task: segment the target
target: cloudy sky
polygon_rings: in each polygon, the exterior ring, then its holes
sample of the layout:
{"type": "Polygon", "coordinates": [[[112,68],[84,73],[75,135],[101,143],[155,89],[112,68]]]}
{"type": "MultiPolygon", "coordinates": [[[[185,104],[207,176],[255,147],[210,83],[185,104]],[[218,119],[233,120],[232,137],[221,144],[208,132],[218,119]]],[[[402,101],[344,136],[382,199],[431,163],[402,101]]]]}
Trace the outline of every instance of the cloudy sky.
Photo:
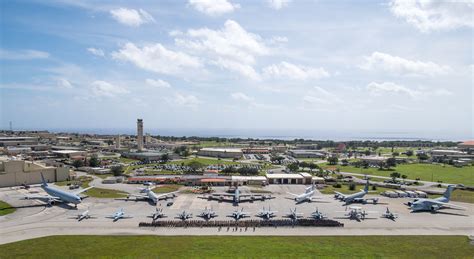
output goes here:
{"type": "Polygon", "coordinates": [[[92,128],[115,129],[133,129],[137,117],[144,118],[145,127],[161,129],[191,128],[208,129],[287,129],[392,132],[410,132],[422,137],[424,132],[433,132],[441,137],[473,138],[473,49],[474,3],[470,1],[397,1],[269,0],[254,1],[230,0],[97,1],[74,0],[32,1],[1,1],[0,90],[1,128],[8,128],[11,120],[16,129],[81,129],[92,128]]]}

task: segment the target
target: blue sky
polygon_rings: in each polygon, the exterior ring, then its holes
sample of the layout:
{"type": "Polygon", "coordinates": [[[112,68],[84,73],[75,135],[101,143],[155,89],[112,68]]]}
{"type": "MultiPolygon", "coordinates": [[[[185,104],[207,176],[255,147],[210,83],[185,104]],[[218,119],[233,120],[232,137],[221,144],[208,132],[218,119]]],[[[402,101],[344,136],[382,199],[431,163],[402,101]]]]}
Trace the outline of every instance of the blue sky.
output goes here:
{"type": "Polygon", "coordinates": [[[137,117],[143,118],[148,128],[253,129],[285,129],[404,132],[434,132],[441,137],[458,136],[471,139],[473,135],[473,3],[440,1],[340,1],[306,0],[240,1],[236,0],[130,1],[2,1],[1,6],[0,87],[1,115],[0,128],[7,128],[10,120],[16,128],[30,129],[133,128],[137,117]]]}

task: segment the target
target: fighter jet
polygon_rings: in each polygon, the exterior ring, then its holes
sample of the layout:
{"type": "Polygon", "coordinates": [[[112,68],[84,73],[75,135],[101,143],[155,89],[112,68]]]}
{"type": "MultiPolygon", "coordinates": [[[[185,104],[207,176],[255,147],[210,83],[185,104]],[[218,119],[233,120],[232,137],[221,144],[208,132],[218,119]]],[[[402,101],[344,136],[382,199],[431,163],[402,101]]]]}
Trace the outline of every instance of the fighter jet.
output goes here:
{"type": "Polygon", "coordinates": [[[200,212],[202,213],[197,216],[200,217],[206,220],[207,221],[213,218],[218,216],[215,211],[212,210],[212,206],[211,209],[207,209],[207,206],[204,211],[200,212]]]}
{"type": "Polygon", "coordinates": [[[73,219],[77,219],[77,221],[81,221],[85,219],[95,218],[90,215],[89,209],[85,210],[85,211],[81,213],[76,215],[76,217],[73,217],[73,219]]]}
{"type": "Polygon", "coordinates": [[[136,198],[136,200],[148,200],[152,202],[152,203],[156,205],[160,199],[165,199],[172,198],[176,197],[176,193],[180,192],[178,191],[160,194],[156,194],[151,188],[151,186],[146,187],[148,188],[143,189],[139,192],[144,193],[145,193],[145,195],[135,194],[130,194],[127,198],[128,200],[132,196],[136,198]]]}
{"type": "Polygon", "coordinates": [[[378,202],[378,198],[370,198],[366,199],[362,198],[370,191],[368,191],[369,187],[369,181],[368,178],[365,186],[364,189],[359,192],[349,195],[343,194],[339,192],[335,192],[335,198],[345,202],[346,205],[349,204],[356,202],[367,203],[367,201],[372,201],[373,204],[376,204],[378,202]]]}
{"type": "Polygon", "coordinates": [[[110,216],[105,217],[108,218],[113,219],[113,222],[115,222],[121,219],[125,219],[132,218],[132,216],[128,215],[126,215],[123,208],[120,208],[119,210],[112,215],[110,216]]]}
{"type": "Polygon", "coordinates": [[[234,218],[236,221],[243,218],[248,217],[250,217],[250,215],[246,212],[243,211],[243,207],[240,211],[238,210],[233,211],[232,214],[226,216],[234,218]]]}
{"type": "Polygon", "coordinates": [[[276,214],[274,214],[278,211],[271,211],[270,207],[268,207],[268,210],[263,207],[261,211],[256,214],[256,216],[265,219],[263,220],[268,220],[274,217],[276,217],[276,214]]]}
{"type": "Polygon", "coordinates": [[[307,201],[308,202],[312,202],[314,198],[313,196],[315,192],[316,188],[314,184],[313,185],[307,188],[303,194],[295,194],[288,192],[287,193],[291,195],[295,196],[294,199],[298,205],[299,202],[300,203],[307,201]]]}
{"type": "Polygon", "coordinates": [[[311,213],[311,218],[318,220],[326,219],[328,217],[322,213],[318,210],[318,209],[317,207],[315,211],[311,213]]]}
{"type": "Polygon", "coordinates": [[[186,213],[188,212],[184,211],[181,213],[177,214],[177,217],[175,217],[184,221],[190,218],[192,218],[192,214],[190,213],[186,213]]]}
{"type": "Polygon", "coordinates": [[[437,198],[433,199],[416,199],[412,202],[408,202],[407,204],[413,212],[418,211],[428,211],[435,212],[440,209],[445,208],[465,209],[467,208],[463,207],[449,203],[451,194],[454,189],[455,185],[449,185],[446,190],[442,197],[437,198]]]}
{"type": "Polygon", "coordinates": [[[166,217],[167,216],[163,213],[163,209],[161,208],[156,208],[155,212],[151,215],[147,217],[149,217],[153,219],[151,220],[155,221],[159,219],[160,218],[166,217]]]}
{"type": "Polygon", "coordinates": [[[290,209],[290,213],[286,214],[285,217],[290,218],[295,221],[298,220],[298,219],[303,217],[303,213],[298,213],[296,212],[296,208],[292,209],[290,209]]]}
{"type": "Polygon", "coordinates": [[[263,201],[267,199],[270,199],[275,198],[270,195],[256,194],[244,194],[240,193],[240,191],[237,186],[234,193],[233,194],[229,193],[214,193],[210,195],[207,196],[208,200],[213,199],[221,201],[232,201],[234,204],[238,204],[239,202],[250,201],[261,200],[263,201]]]}
{"type": "Polygon", "coordinates": [[[42,173],[40,173],[42,181],[41,188],[49,195],[28,195],[23,198],[26,199],[37,199],[41,200],[46,201],[49,206],[53,205],[57,202],[70,203],[74,204],[77,209],[77,204],[80,204],[82,202],[82,198],[78,195],[80,194],[94,187],[94,186],[89,187],[73,193],[67,192],[63,190],[49,186],[46,181],[42,173]]]}
{"type": "Polygon", "coordinates": [[[384,212],[381,216],[382,218],[386,218],[391,220],[394,221],[395,221],[396,218],[398,218],[398,214],[391,212],[387,206],[386,211],[387,212],[384,212]]]}
{"type": "Polygon", "coordinates": [[[369,214],[370,213],[364,210],[360,207],[354,206],[349,207],[350,211],[343,215],[345,216],[336,218],[347,218],[353,220],[359,221],[359,222],[366,219],[375,219],[373,218],[367,217],[369,214]]]}

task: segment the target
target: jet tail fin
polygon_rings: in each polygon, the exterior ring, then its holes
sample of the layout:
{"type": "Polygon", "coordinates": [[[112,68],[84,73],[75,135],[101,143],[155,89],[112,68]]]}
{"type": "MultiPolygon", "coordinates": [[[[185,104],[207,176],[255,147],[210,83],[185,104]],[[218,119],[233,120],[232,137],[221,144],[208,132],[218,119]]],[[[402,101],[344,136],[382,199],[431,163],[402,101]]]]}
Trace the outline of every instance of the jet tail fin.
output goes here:
{"type": "Polygon", "coordinates": [[[367,193],[369,189],[369,181],[368,178],[366,184],[364,188],[364,192],[366,192],[367,193]]]}
{"type": "Polygon", "coordinates": [[[451,194],[454,189],[455,186],[453,185],[448,185],[447,189],[446,190],[443,195],[443,197],[447,199],[449,202],[451,194]]]}
{"type": "Polygon", "coordinates": [[[42,186],[48,186],[48,185],[44,177],[42,172],[40,173],[42,181],[42,186]]]}

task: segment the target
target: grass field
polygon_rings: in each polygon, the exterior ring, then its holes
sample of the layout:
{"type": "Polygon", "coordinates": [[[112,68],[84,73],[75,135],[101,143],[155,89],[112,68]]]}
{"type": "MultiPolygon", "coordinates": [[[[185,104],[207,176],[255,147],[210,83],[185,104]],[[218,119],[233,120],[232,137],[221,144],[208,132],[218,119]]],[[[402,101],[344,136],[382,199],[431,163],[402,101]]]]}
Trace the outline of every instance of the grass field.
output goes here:
{"type": "Polygon", "coordinates": [[[9,204],[5,202],[1,201],[0,202],[0,216],[3,216],[14,212],[16,209],[9,204]]]}
{"type": "Polygon", "coordinates": [[[291,236],[284,237],[258,236],[247,237],[227,236],[218,237],[214,236],[173,236],[169,237],[161,236],[52,236],[42,238],[27,240],[9,244],[0,245],[0,258],[32,257],[37,258],[96,258],[100,257],[127,258],[285,258],[314,258],[318,257],[345,258],[466,258],[472,258],[474,251],[474,246],[470,245],[468,237],[464,236],[333,236],[322,237],[314,236],[309,237],[291,236]]]}
{"type": "Polygon", "coordinates": [[[91,197],[98,198],[122,198],[127,197],[128,193],[122,192],[117,190],[109,189],[97,188],[93,188],[83,193],[91,197]]]}
{"type": "Polygon", "coordinates": [[[181,189],[182,185],[164,185],[156,187],[153,190],[153,192],[158,193],[167,193],[177,191],[180,187],[181,189]]]}
{"type": "MultiPolygon", "coordinates": [[[[370,175],[389,176],[392,172],[396,171],[403,175],[407,175],[409,180],[419,178],[425,181],[442,181],[446,183],[462,184],[470,186],[474,186],[474,166],[467,166],[460,168],[448,165],[428,164],[422,164],[416,163],[414,164],[400,164],[388,170],[380,170],[377,168],[357,168],[353,166],[337,166],[340,170],[342,172],[358,173],[370,175]]],[[[319,165],[324,168],[327,167],[335,167],[325,164],[319,165]]]]}

